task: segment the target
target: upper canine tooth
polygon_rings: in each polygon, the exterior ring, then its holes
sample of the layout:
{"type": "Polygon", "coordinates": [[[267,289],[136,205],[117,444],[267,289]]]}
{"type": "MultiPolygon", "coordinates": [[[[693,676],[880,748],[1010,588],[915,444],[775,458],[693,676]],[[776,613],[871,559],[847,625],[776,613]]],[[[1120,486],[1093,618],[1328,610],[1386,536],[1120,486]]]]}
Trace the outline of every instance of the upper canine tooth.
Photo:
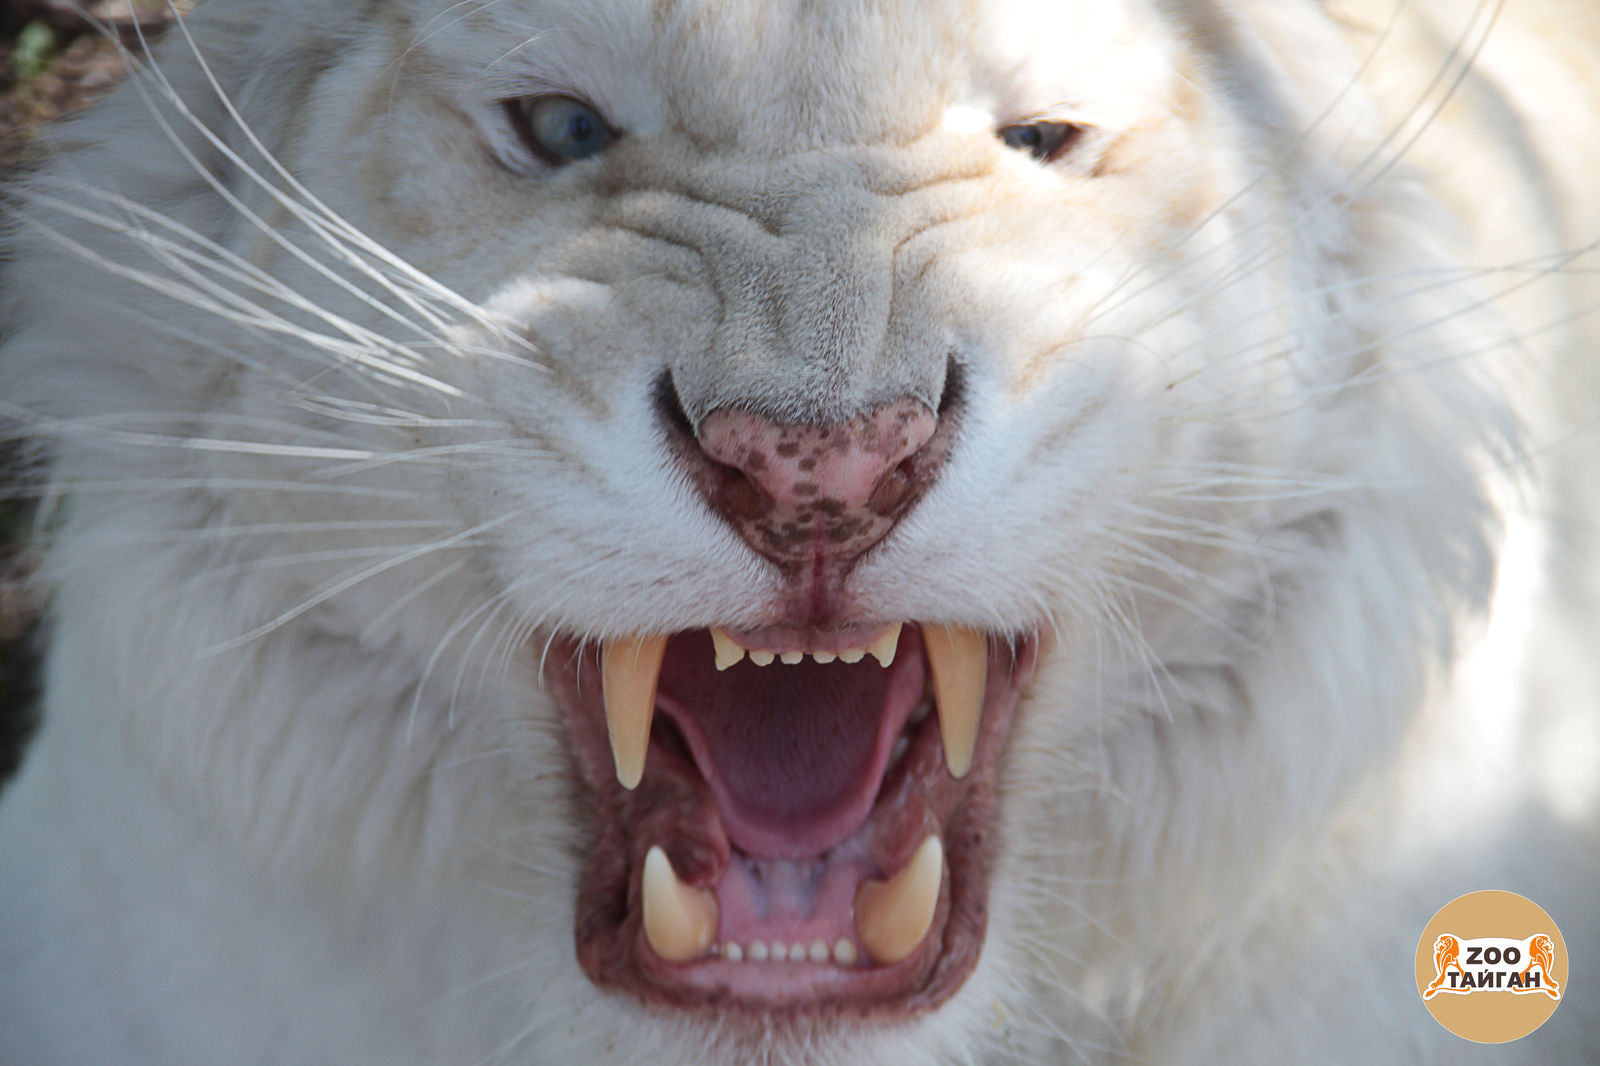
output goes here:
{"type": "Polygon", "coordinates": [[[890,666],[894,660],[898,641],[903,624],[897,622],[890,626],[888,630],[868,649],[869,653],[879,660],[880,664],[884,667],[890,666]]]}
{"type": "Polygon", "coordinates": [[[971,769],[985,693],[987,660],[986,640],[982,631],[965,627],[924,625],[924,644],[933,677],[935,699],[947,765],[950,772],[957,779],[964,777],[971,769]]]}
{"type": "Polygon", "coordinates": [[[908,958],[926,936],[934,915],[943,876],[942,843],[937,835],[930,835],[920,846],[906,867],[887,881],[866,880],[860,884],[855,895],[855,916],[857,933],[869,957],[876,963],[893,964],[908,958]]]}
{"type": "Polygon", "coordinates": [[[651,846],[645,859],[641,891],[644,929],[651,947],[660,957],[670,962],[682,962],[705,955],[717,931],[719,915],[718,905],[713,892],[688,886],[680,882],[661,846],[651,846]]]}
{"type": "Polygon", "coordinates": [[[663,636],[633,636],[606,641],[602,649],[602,688],[609,736],[619,782],[627,789],[634,789],[642,778],[653,716],[656,688],[667,639],[663,636]]]}
{"type": "Polygon", "coordinates": [[[726,632],[716,627],[710,627],[710,633],[714,644],[716,669],[720,672],[741,661],[745,655],[745,649],[734,641],[726,632]]]}

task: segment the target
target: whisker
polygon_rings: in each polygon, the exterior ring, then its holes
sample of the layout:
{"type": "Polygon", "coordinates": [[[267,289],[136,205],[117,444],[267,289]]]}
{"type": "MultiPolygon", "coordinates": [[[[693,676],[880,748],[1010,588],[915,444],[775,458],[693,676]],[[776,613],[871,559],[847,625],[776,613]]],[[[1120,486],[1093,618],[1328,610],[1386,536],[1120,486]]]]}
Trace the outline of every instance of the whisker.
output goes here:
{"type": "Polygon", "coordinates": [[[189,274],[194,286],[182,284],[108,258],[35,218],[29,218],[27,225],[75,255],[109,274],[135,282],[146,288],[234,324],[294,338],[349,363],[375,371],[380,377],[426,387],[447,396],[462,398],[465,394],[455,387],[378,355],[365,345],[305,329],[199,276],[174,265],[173,270],[189,274]]]}
{"type": "Polygon", "coordinates": [[[204,657],[212,657],[253,642],[350,588],[371,578],[412,560],[454,546],[523,514],[528,509],[518,508],[442,540],[419,546],[345,579],[304,600],[297,606],[281,613],[269,621],[231,639],[205,648],[199,653],[204,657]]]}
{"type": "MultiPolygon", "coordinates": [[[[533,351],[531,345],[514,329],[397,256],[346,221],[304,186],[263,144],[222,87],[189,32],[186,22],[177,23],[208,85],[234,125],[299,201],[282,193],[217,138],[183,103],[180,96],[162,76],[161,83],[169,102],[216,148],[264,191],[325,240],[335,251],[352,245],[387,267],[394,277],[402,279],[415,291],[433,296],[495,336],[533,351]]],[[[390,275],[368,274],[404,300],[405,294],[396,287],[390,275]]],[[[351,265],[367,270],[365,261],[352,261],[351,265]]]]}
{"type": "Polygon", "coordinates": [[[233,526],[217,526],[146,533],[84,535],[82,542],[100,544],[159,544],[227,540],[240,538],[317,533],[348,533],[419,529],[437,529],[457,524],[442,520],[396,519],[392,520],[331,520],[312,522],[263,523],[233,526]]]}
{"type": "Polygon", "coordinates": [[[371,619],[360,632],[358,639],[362,644],[369,641],[391,620],[412,603],[442,582],[454,576],[466,566],[466,562],[458,560],[443,567],[422,581],[418,583],[371,619]]]}

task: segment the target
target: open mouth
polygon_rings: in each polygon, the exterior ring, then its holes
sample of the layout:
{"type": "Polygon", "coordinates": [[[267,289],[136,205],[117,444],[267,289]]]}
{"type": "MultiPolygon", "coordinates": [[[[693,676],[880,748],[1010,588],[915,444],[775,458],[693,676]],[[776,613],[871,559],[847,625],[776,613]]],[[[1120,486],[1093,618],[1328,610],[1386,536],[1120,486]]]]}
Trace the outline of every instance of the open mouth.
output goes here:
{"type": "Polygon", "coordinates": [[[711,629],[585,645],[561,637],[552,643],[546,669],[595,803],[594,841],[581,886],[576,933],[579,962],[594,983],[662,1004],[864,1014],[930,1009],[954,994],[976,963],[985,932],[997,765],[1018,699],[1033,671],[1039,637],[1007,640],[962,627],[911,623],[831,631],[711,629]]]}

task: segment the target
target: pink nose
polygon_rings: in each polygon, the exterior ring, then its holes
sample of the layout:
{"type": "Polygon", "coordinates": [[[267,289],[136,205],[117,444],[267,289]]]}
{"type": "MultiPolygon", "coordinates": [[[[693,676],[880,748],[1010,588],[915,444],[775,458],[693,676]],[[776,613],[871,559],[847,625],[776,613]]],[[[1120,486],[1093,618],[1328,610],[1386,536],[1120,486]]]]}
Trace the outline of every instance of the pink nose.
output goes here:
{"type": "Polygon", "coordinates": [[[904,399],[840,424],[777,423],[746,411],[726,408],[712,412],[701,423],[697,437],[701,450],[713,463],[695,477],[707,500],[756,551],[786,568],[824,561],[850,562],[880,541],[928,487],[944,460],[949,441],[935,438],[940,419],[919,402],[904,399]]]}

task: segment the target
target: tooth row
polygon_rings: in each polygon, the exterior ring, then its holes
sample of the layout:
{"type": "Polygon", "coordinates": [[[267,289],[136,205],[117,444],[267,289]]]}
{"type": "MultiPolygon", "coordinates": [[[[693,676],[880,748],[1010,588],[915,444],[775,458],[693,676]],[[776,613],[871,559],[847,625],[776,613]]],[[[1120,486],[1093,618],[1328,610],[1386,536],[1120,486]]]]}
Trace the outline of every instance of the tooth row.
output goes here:
{"type": "MultiPolygon", "coordinates": [[[[666,636],[630,636],[606,641],[602,650],[602,686],[608,730],[619,782],[627,789],[635,789],[642,777],[648,747],[658,678],[667,640],[666,636]]],[[[985,635],[979,630],[958,626],[923,625],[924,646],[933,679],[934,693],[947,767],[954,778],[963,778],[971,769],[981,716],[986,682],[987,652],[985,635]]],[[[837,653],[840,660],[851,664],[871,653],[885,668],[893,662],[902,625],[896,622],[869,648],[837,653]]],[[[747,654],[726,632],[712,627],[717,669],[725,670],[747,654]]],[[[771,651],[749,651],[750,659],[759,666],[767,666],[777,657],[771,651]]],[[[799,663],[806,653],[794,650],[781,655],[784,663],[799,663]]],[[[818,662],[832,662],[831,653],[815,653],[818,662]]]]}
{"type": "MultiPolygon", "coordinates": [[[[723,630],[712,626],[710,630],[714,646],[716,667],[720,672],[740,662],[747,654],[755,665],[765,667],[776,661],[791,665],[800,663],[808,653],[802,650],[790,650],[781,653],[763,650],[746,650],[723,630]]],[[[903,623],[894,623],[872,646],[836,652],[819,651],[810,653],[816,662],[826,664],[839,660],[849,664],[858,663],[870,654],[885,667],[892,665],[903,623]]]]}
{"type": "MultiPolygon", "coordinates": [[[[944,868],[942,843],[936,834],[928,836],[902,870],[886,881],[869,880],[861,882],[854,899],[856,930],[867,957],[876,964],[891,965],[907,959],[925,939],[932,922],[942,884],[944,868]]],[[[710,953],[720,914],[714,893],[681,883],[661,846],[652,846],[645,857],[641,889],[644,933],[653,951],[667,962],[684,962],[703,957],[710,953]]],[[[839,966],[854,966],[859,950],[849,938],[840,937],[831,948],[821,938],[805,943],[726,942],[716,949],[727,962],[779,961],[825,963],[831,960],[839,966]]]]}
{"type": "Polygon", "coordinates": [[[724,960],[732,962],[750,961],[754,962],[781,961],[824,963],[830,960],[841,967],[854,966],[859,956],[857,947],[850,939],[840,937],[830,949],[825,941],[819,938],[812,941],[809,946],[799,942],[789,945],[778,943],[769,946],[759,939],[746,946],[730,941],[721,945],[720,952],[724,960]]]}

